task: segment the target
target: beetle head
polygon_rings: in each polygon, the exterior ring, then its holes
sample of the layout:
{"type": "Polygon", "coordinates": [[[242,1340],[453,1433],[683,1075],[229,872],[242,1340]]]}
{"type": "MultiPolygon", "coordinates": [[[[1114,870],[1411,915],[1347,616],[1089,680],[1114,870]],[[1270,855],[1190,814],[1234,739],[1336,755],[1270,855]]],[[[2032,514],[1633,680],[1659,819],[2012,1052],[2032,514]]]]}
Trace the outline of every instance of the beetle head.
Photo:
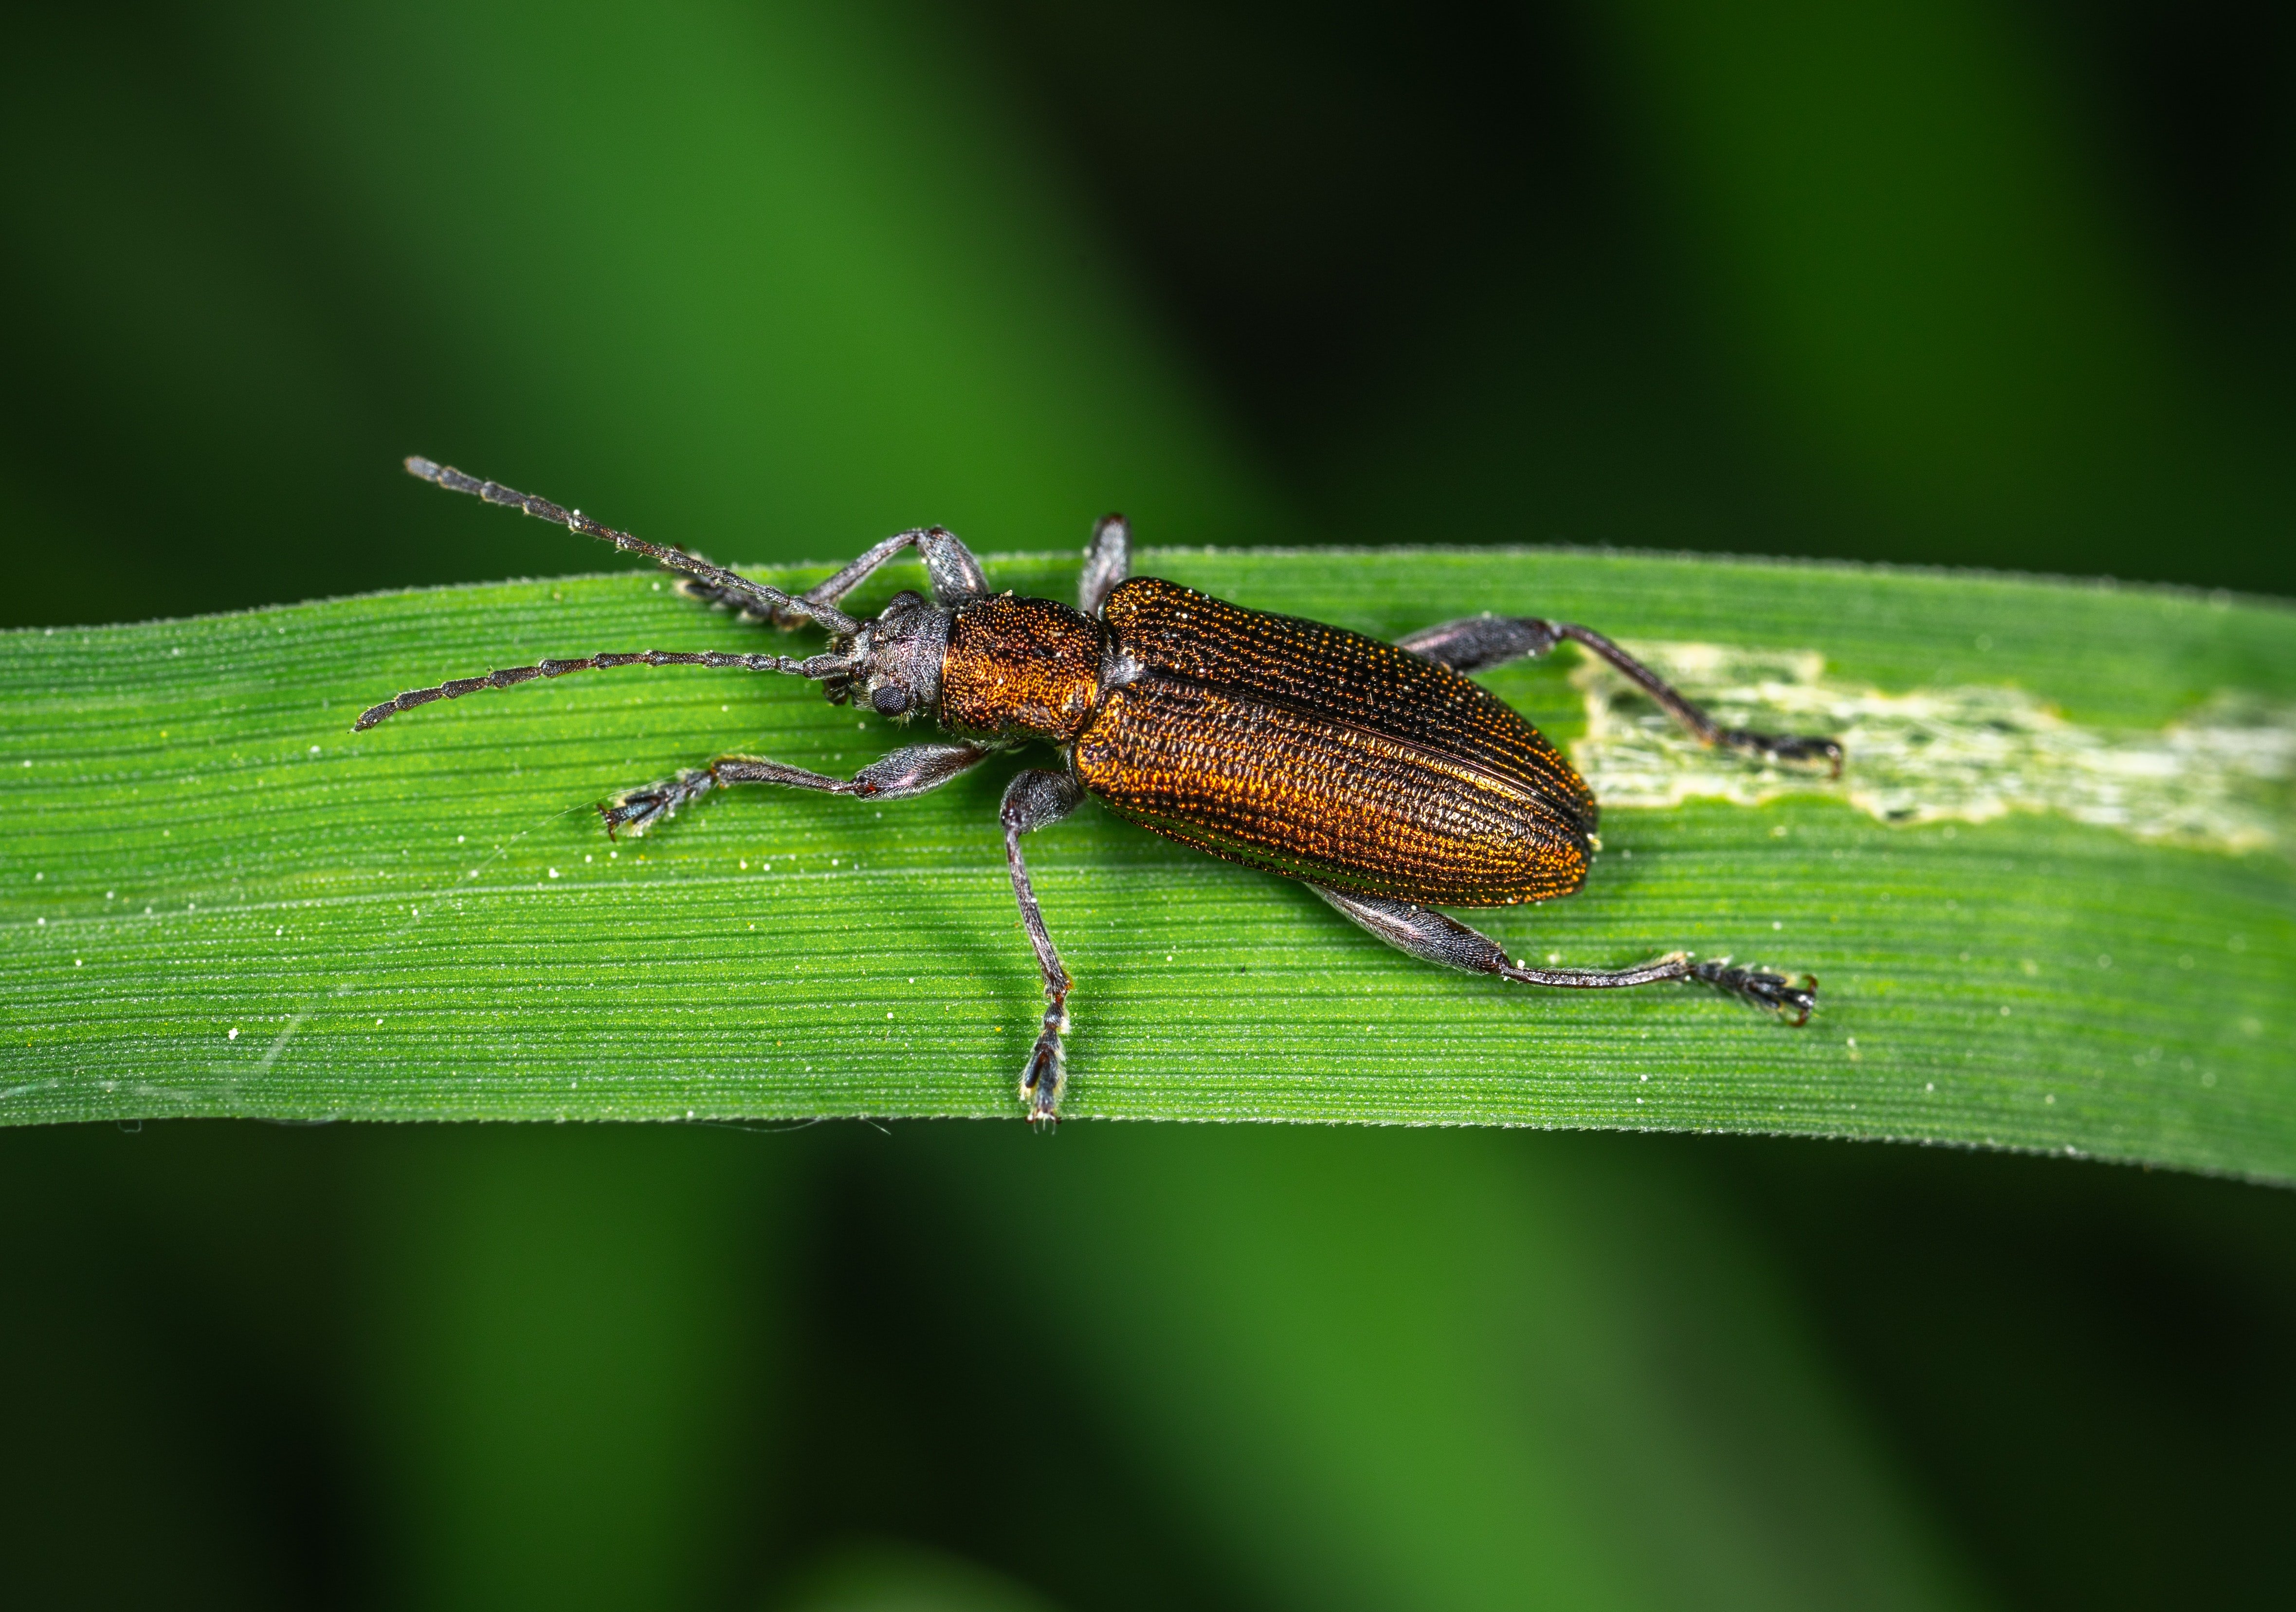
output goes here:
{"type": "Polygon", "coordinates": [[[928,602],[911,590],[898,594],[877,618],[861,623],[854,631],[833,638],[830,657],[841,663],[822,676],[824,695],[832,703],[867,703],[880,714],[901,721],[933,712],[940,699],[942,662],[947,648],[953,613],[928,602]]]}

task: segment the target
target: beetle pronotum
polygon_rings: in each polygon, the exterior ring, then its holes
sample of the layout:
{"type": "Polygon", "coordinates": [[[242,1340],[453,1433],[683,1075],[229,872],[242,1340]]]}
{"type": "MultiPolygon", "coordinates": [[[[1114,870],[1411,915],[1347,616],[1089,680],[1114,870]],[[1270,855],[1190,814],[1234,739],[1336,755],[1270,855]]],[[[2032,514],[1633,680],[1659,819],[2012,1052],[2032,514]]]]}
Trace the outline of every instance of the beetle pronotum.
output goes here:
{"type": "Polygon", "coordinates": [[[1674,952],[1623,971],[1517,966],[1492,939],[1435,909],[1540,901],[1576,892],[1588,868],[1598,806],[1587,785],[1536,729],[1464,675],[1574,641],[1620,669],[1702,742],[1775,761],[1841,765],[1838,743],[1723,728],[1598,632],[1539,619],[1474,616],[1423,629],[1391,645],[1319,623],[1247,610],[1158,579],[1129,576],[1129,529],[1115,515],[1100,521],[1086,552],[1078,606],[992,593],[978,560],[952,533],[936,527],[897,533],[805,593],[791,595],[526,494],[413,456],[410,473],[647,555],[677,574],[688,596],[786,629],[813,623],[830,633],[830,648],[814,656],[648,651],[547,661],[398,694],[359,716],[360,731],[420,704],[577,670],[641,663],[780,671],[820,682],[833,704],[860,698],[896,722],[929,717],[948,736],[898,749],[842,779],[758,757],[730,755],[601,804],[608,833],[638,835],[716,787],[759,782],[889,801],[933,790],[995,753],[1037,740],[1056,747],[1062,766],[1017,772],[1000,806],[1011,880],[1047,999],[1020,1090],[1032,1117],[1052,1119],[1063,1090],[1070,980],[1032,892],[1021,840],[1093,797],[1119,816],[1211,854],[1302,881],[1346,917],[1388,944],[1431,962],[1528,984],[1587,989],[1683,981],[1704,983],[1805,1024],[1816,1004],[1816,982],[1674,952]],[[912,547],[922,557],[932,597],[902,591],[872,621],[846,615],[837,604],[878,567],[912,547]]]}

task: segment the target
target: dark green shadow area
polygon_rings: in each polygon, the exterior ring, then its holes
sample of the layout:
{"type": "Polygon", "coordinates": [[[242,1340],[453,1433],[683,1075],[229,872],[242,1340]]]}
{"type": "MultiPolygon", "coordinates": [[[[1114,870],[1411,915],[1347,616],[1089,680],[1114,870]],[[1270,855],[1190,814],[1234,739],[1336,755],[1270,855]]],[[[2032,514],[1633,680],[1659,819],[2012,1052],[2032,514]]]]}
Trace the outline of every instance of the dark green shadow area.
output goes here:
{"type": "Polygon", "coordinates": [[[1074,1126],[1046,1138],[1013,1127],[916,1123],[796,1131],[86,1128],[2,1135],[11,1304],[0,1343],[29,1394],[14,1427],[6,1535],[16,1584],[46,1604],[201,1604],[783,1605],[918,1567],[922,1548],[1061,1607],[1382,1605],[1569,1605],[2136,1604],[2180,1594],[2231,1602],[2276,1572],[2288,1478],[2273,1454],[2296,1419],[2284,1374],[2296,1199],[2190,1179],[1916,1149],[1664,1139],[1074,1126]]]}

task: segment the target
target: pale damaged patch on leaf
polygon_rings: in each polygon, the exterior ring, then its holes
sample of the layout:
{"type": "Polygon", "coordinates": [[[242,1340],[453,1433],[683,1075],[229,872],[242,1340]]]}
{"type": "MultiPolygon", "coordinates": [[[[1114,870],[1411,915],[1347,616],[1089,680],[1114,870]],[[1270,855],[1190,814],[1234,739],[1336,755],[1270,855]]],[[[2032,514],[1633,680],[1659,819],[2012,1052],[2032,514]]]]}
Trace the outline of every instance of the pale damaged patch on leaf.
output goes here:
{"type": "Polygon", "coordinates": [[[1761,651],[1698,643],[1641,642],[1627,646],[1726,728],[1835,736],[1843,742],[1847,761],[1840,780],[1702,749],[1627,680],[1590,657],[1572,673],[1587,701],[1587,735],[1573,746],[1573,760],[1606,805],[1661,807],[1704,797],[1754,805],[1789,793],[1832,795],[1890,823],[1981,822],[2014,811],[2051,812],[2146,838],[2240,851],[2296,840],[2296,707],[2226,692],[2165,730],[2109,734],[2070,722],[2030,693],[2012,687],[1972,686],[1892,693],[1825,679],[1824,657],[1813,651],[1761,651]]]}

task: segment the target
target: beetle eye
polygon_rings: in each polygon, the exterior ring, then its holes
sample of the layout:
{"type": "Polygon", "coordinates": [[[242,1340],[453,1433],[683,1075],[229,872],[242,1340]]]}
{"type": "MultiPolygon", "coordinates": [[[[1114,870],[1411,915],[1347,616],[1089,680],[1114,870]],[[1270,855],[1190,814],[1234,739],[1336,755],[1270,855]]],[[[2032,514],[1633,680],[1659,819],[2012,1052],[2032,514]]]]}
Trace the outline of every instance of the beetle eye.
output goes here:
{"type": "Polygon", "coordinates": [[[907,710],[911,703],[911,695],[906,689],[896,684],[883,684],[873,690],[871,696],[872,704],[879,714],[889,717],[896,716],[907,710]]]}

